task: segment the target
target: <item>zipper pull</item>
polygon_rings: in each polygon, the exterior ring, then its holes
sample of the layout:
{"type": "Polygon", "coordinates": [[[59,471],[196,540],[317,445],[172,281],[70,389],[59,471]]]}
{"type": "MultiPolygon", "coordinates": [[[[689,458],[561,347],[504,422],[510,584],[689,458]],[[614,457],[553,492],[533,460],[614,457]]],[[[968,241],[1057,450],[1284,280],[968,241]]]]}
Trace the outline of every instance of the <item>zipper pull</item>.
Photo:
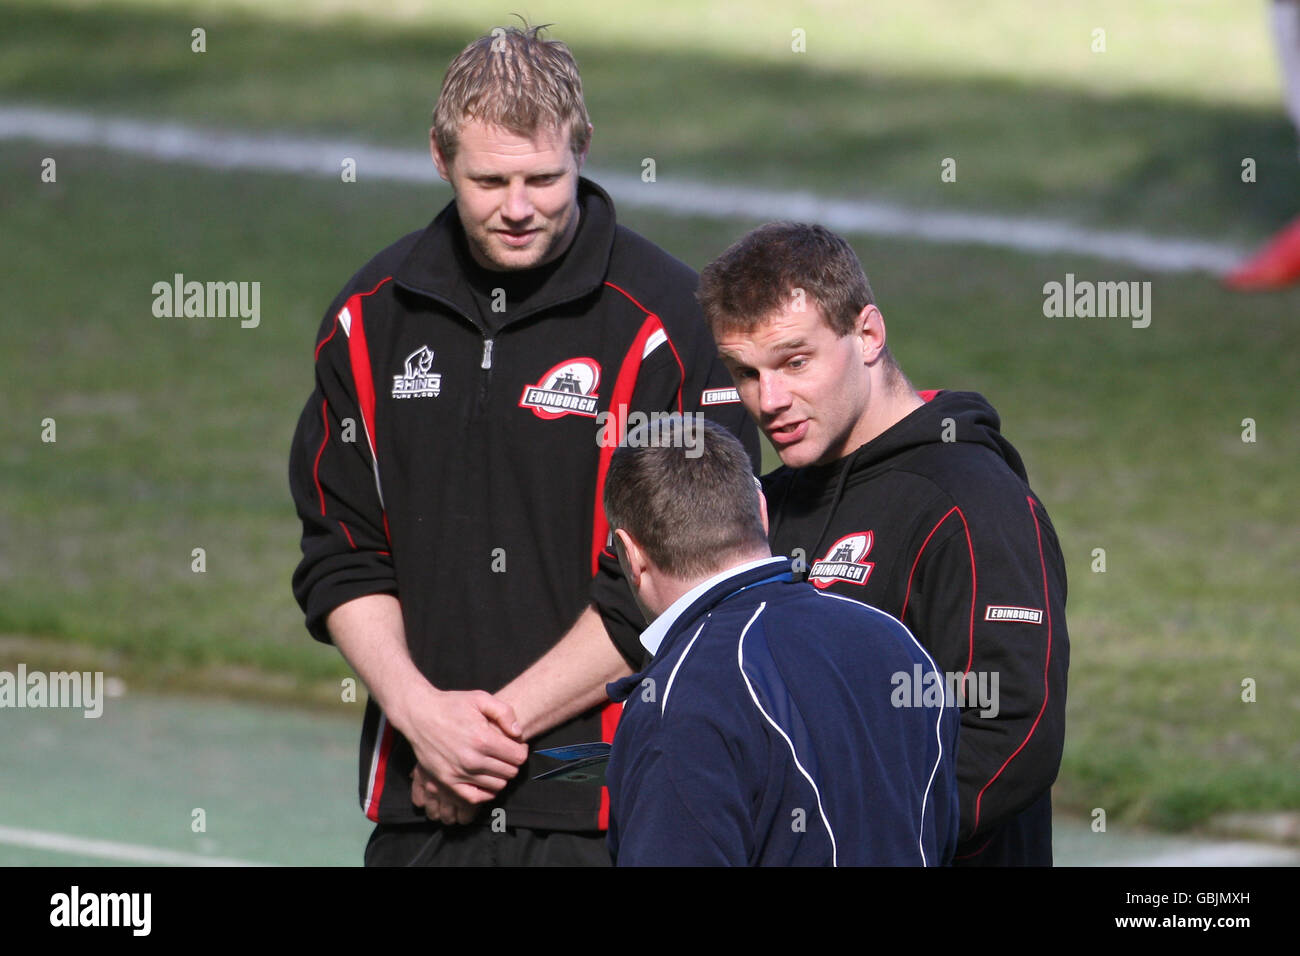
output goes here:
{"type": "Polygon", "coordinates": [[[493,339],[487,338],[484,342],[484,349],[481,362],[481,368],[486,370],[492,368],[492,359],[493,339]]]}

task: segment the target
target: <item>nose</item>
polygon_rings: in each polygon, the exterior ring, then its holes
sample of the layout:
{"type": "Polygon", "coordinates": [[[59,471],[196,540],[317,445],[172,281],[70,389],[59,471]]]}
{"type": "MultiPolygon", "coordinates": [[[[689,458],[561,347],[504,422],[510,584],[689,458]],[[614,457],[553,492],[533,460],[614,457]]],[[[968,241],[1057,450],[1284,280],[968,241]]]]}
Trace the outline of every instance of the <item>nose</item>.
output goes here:
{"type": "Polygon", "coordinates": [[[526,183],[521,180],[514,180],[508,185],[502,212],[503,217],[512,222],[525,222],[533,216],[533,208],[526,183]]]}
{"type": "Polygon", "coordinates": [[[760,410],[763,415],[769,417],[775,417],[790,406],[790,395],[784,384],[783,377],[777,372],[765,370],[759,370],[759,388],[760,410]]]}

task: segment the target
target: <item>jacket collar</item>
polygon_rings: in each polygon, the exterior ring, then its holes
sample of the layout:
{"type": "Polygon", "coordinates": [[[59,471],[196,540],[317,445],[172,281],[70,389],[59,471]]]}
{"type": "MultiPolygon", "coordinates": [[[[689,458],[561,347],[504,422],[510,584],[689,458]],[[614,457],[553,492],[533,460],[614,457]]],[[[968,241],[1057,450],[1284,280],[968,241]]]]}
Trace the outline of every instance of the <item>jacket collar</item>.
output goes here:
{"type": "MultiPolygon", "coordinates": [[[[653,657],[660,658],[669,651],[681,635],[687,631],[701,618],[727,599],[750,587],[774,581],[793,581],[792,563],[789,557],[777,556],[750,562],[727,570],[704,581],[680,597],[642,632],[641,642],[653,657]]],[[[615,701],[625,700],[642,681],[642,673],[607,684],[607,694],[615,701]]]]}
{"type": "MultiPolygon", "coordinates": [[[[511,323],[551,307],[583,297],[599,288],[607,273],[616,227],[613,203],[608,194],[592,181],[580,177],[578,192],[580,215],[579,225],[570,248],[564,253],[559,266],[528,301],[511,307],[511,323]]],[[[458,262],[456,244],[466,242],[454,199],[431,222],[394,274],[397,284],[414,292],[433,298],[454,309],[472,321],[477,312],[473,294],[458,262]]]]}

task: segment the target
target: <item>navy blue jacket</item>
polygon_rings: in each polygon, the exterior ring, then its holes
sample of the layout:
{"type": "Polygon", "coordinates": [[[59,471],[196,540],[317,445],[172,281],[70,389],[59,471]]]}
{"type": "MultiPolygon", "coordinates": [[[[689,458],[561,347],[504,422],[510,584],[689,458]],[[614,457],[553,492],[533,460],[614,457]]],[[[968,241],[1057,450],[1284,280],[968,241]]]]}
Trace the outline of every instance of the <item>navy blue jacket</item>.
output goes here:
{"type": "Polygon", "coordinates": [[[613,700],[626,699],[606,775],[612,804],[608,844],[617,865],[934,865],[948,862],[956,845],[958,815],[954,768],[958,721],[955,707],[934,704],[944,688],[932,661],[903,625],[885,613],[793,580],[789,558],[770,558],[719,575],[680,598],[641,637],[654,659],[644,672],[608,686],[613,700]]]}

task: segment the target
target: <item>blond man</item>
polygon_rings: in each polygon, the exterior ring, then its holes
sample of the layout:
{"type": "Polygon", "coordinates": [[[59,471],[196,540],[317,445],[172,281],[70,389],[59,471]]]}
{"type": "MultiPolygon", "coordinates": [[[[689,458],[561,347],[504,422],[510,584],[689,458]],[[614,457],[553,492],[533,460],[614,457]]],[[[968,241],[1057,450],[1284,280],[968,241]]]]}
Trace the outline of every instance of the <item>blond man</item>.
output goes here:
{"type": "Polygon", "coordinates": [[[362,268],[330,305],[315,341],[316,387],[301,416],[291,457],[291,486],[304,531],[294,589],[314,638],[335,644],[370,689],[362,738],[359,787],[362,809],[376,825],[366,852],[367,864],[560,864],[608,862],[602,838],[609,802],[601,789],[532,778],[548,765],[529,750],[612,737],[618,711],[609,708],[603,687],[639,664],[641,620],[611,550],[601,503],[605,470],[626,418],[637,412],[703,412],[757,446],[693,298],[697,274],[616,221],[612,199],[581,173],[592,135],[576,63],[565,45],[542,37],[540,28],[496,28],[467,47],[448,68],[430,130],[431,157],[455,197],[428,226],[399,240],[362,268]]]}

